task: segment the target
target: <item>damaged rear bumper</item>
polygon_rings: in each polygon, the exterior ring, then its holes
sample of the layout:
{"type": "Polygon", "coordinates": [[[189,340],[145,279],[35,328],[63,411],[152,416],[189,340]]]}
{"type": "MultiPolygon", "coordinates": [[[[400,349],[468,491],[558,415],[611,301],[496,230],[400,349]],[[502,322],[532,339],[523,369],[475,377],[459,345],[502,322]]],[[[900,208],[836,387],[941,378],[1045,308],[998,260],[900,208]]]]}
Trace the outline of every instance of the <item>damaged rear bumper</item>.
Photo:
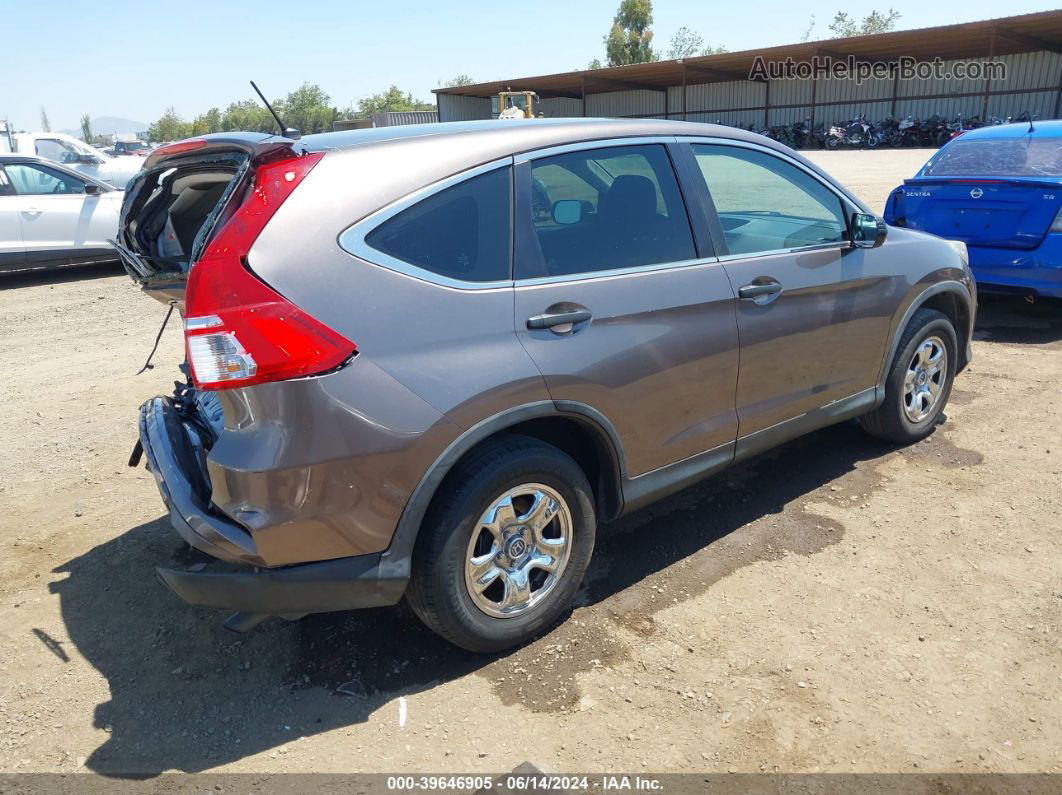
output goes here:
{"type": "Polygon", "coordinates": [[[188,604],[260,615],[297,615],[396,604],[403,595],[408,578],[408,561],[388,561],[380,553],[267,569],[263,568],[251,534],[244,527],[219,513],[210,501],[210,483],[206,471],[202,431],[170,397],[155,397],[140,406],[140,443],[176,531],[189,545],[219,560],[245,565],[239,571],[192,571],[161,567],[157,569],[161,580],[188,604]]]}

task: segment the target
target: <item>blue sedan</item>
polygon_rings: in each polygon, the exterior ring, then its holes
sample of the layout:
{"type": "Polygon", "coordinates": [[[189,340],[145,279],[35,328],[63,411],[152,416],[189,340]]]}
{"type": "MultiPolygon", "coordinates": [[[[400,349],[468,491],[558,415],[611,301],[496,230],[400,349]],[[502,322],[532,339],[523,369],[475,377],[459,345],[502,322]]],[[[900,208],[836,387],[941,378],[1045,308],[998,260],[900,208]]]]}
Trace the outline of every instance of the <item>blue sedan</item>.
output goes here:
{"type": "Polygon", "coordinates": [[[964,241],[968,246],[970,265],[980,290],[1062,298],[1062,121],[1037,121],[980,128],[965,133],[947,143],[917,173],[889,194],[884,216],[887,223],[924,231],[949,239],[964,241]]]}

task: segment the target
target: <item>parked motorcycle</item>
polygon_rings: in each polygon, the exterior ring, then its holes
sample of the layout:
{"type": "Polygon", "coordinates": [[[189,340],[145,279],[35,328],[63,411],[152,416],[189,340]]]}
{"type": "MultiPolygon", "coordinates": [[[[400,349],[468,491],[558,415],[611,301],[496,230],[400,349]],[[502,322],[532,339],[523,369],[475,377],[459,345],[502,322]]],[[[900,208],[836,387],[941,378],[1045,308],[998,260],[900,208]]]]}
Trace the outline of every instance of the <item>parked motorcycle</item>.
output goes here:
{"type": "Polygon", "coordinates": [[[881,132],[866,120],[864,113],[842,126],[838,125],[831,126],[826,141],[827,148],[836,149],[842,146],[873,148],[879,146],[882,140],[881,132]]]}

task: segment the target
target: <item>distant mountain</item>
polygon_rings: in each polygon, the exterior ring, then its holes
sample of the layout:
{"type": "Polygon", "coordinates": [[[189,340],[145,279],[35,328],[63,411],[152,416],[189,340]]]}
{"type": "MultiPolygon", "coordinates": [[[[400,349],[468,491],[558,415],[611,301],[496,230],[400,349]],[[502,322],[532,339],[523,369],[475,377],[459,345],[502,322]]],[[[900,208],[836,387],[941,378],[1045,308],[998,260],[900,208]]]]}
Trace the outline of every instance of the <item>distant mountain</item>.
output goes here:
{"type": "MultiPolygon", "coordinates": [[[[146,132],[150,124],[118,117],[105,116],[96,118],[91,121],[92,132],[97,135],[109,135],[115,133],[133,133],[146,132]]],[[[59,131],[74,136],[80,136],[81,130],[68,129],[59,131]]]]}

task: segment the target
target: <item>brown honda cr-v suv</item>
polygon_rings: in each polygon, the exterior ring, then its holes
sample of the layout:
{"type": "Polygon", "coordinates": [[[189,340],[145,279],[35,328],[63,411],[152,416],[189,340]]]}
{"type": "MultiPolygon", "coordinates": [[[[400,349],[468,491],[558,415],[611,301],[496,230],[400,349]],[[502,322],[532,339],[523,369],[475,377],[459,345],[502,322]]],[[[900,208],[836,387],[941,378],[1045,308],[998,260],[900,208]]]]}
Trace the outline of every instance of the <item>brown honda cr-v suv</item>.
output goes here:
{"type": "Polygon", "coordinates": [[[134,465],[144,454],[179,533],[190,545],[220,561],[216,567],[160,568],[162,580],[187,603],[231,610],[228,627],[245,630],[264,618],[392,604],[404,597],[427,625],[455,644],[478,651],[501,650],[539,634],[570,607],[589,562],[599,525],[810,430],[854,417],[872,434],[902,445],[926,437],[940,417],[955,376],[968,363],[976,297],[963,244],[884,225],[860,201],[797,153],[757,135],[719,126],[665,121],[580,119],[438,124],[286,138],[254,134],[216,134],[156,150],[126,193],[118,242],[126,266],[149,294],[179,307],[184,321],[187,384],[143,404],[134,465]]]}

